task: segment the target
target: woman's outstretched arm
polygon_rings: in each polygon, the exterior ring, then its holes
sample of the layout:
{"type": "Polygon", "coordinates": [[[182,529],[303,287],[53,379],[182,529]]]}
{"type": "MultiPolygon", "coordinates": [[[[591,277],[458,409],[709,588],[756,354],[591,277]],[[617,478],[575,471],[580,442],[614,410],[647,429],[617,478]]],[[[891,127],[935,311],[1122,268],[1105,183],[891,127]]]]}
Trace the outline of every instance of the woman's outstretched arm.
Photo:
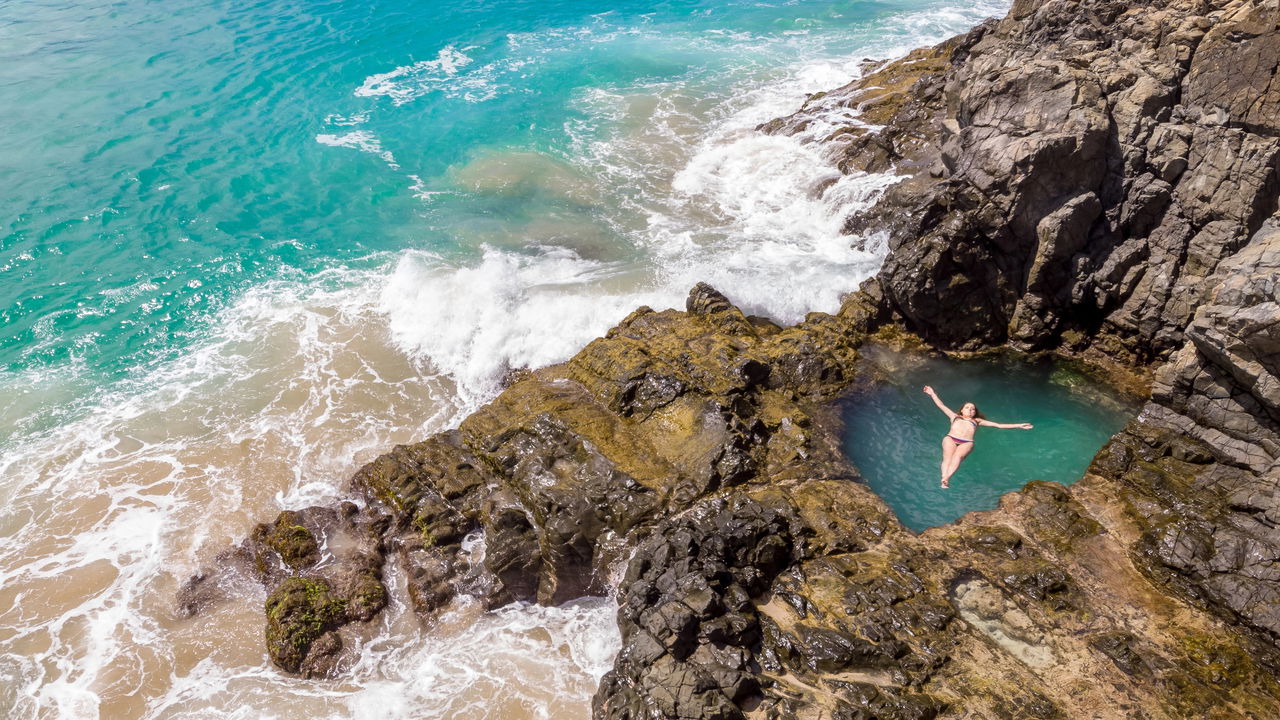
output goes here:
{"type": "Polygon", "coordinates": [[[929,396],[940,410],[947,415],[949,419],[953,419],[958,415],[942,403],[931,386],[925,385],[922,391],[929,396]]]}
{"type": "Polygon", "coordinates": [[[978,424],[982,426],[991,427],[1002,429],[1032,429],[1033,425],[1030,423],[999,423],[983,419],[979,419],[978,424]]]}

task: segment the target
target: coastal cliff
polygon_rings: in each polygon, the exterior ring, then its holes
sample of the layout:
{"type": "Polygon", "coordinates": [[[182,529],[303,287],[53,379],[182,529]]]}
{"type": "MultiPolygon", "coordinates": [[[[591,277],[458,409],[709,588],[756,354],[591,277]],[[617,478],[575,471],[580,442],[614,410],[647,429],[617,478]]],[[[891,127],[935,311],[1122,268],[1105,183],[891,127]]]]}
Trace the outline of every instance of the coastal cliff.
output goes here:
{"type": "Polygon", "coordinates": [[[553,604],[590,594],[615,594],[623,647],[593,700],[596,718],[1108,718],[1275,717],[1280,708],[1280,355],[1280,9],[1274,1],[1161,2],[1018,1],[1005,18],[871,72],[762,129],[793,133],[832,103],[861,110],[861,123],[834,132],[845,172],[895,170],[905,177],[848,227],[889,232],[891,250],[879,275],[851,293],[837,314],[814,313],[793,328],[746,315],[706,284],[693,288],[684,311],[638,309],[563,365],[514,373],[502,395],[451,431],[390,451],[354,474],[349,503],[284,512],[187,584],[178,601],[187,614],[226,599],[231,574],[252,576],[268,586],[266,643],[280,668],[312,678],[338,673],[388,601],[387,563],[403,569],[409,601],[427,626],[460,593],[495,607],[518,600],[553,604]],[[917,535],[905,530],[837,446],[834,401],[876,374],[866,343],[907,344],[919,352],[1007,348],[1077,357],[1150,389],[1142,413],[1099,453],[1083,479],[1069,487],[1034,482],[990,511],[917,535]]]}

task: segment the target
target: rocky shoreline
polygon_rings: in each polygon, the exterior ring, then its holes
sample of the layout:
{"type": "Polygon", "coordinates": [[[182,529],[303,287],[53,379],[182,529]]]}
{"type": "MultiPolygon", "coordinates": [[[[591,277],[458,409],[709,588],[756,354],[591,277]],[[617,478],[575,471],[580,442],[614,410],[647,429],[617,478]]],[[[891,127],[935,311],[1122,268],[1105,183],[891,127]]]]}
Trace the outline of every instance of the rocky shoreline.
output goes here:
{"type": "Polygon", "coordinates": [[[461,592],[494,607],[518,600],[555,604],[585,595],[615,593],[624,646],[593,700],[596,718],[1271,718],[1280,710],[1280,363],[1280,10],[1274,0],[1140,2],[1018,0],[1006,18],[888,65],[762,128],[779,133],[799,130],[819,106],[859,107],[865,124],[837,131],[845,172],[896,170],[906,176],[849,229],[885,228],[892,240],[884,267],[833,314],[814,313],[792,328],[745,315],[709,286],[694,287],[684,312],[640,308],[565,364],[515,374],[503,394],[452,430],[381,455],[351,478],[352,503],[284,512],[183,587],[178,605],[188,615],[228,598],[235,577],[253,577],[268,587],[266,642],[273,661],[285,671],[318,678],[340,672],[389,599],[382,572],[390,562],[405,570],[411,604],[426,625],[461,592]],[[860,346],[914,337],[926,351],[971,351],[1002,347],[1082,358],[1151,386],[1141,414],[1100,452],[1083,479],[1069,487],[1034,482],[990,511],[917,535],[903,528],[838,450],[831,405],[860,378],[860,346]]]}

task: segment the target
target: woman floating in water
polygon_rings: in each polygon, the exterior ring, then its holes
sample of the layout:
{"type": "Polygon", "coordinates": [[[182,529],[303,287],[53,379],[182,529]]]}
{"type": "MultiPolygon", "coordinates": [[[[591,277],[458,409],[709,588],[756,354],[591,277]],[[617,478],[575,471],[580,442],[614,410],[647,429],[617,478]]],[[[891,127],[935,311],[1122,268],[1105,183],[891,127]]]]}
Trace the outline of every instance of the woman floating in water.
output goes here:
{"type": "Polygon", "coordinates": [[[955,473],[964,457],[973,449],[973,439],[978,426],[982,426],[1006,429],[1032,429],[1032,423],[1020,423],[1008,424],[989,421],[982,417],[975,404],[970,401],[964,404],[958,414],[943,404],[932,387],[925,385],[923,390],[949,419],[951,424],[948,434],[942,440],[941,488],[949,488],[949,479],[955,473]]]}

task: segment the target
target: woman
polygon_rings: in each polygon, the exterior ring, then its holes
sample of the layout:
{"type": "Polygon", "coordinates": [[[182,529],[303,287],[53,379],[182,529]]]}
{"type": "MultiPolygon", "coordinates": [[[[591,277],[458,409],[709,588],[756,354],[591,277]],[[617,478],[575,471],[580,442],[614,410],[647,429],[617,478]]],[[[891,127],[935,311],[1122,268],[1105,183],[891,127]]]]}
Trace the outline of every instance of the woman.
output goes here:
{"type": "Polygon", "coordinates": [[[982,417],[975,404],[970,401],[964,404],[958,414],[943,404],[932,387],[925,385],[923,390],[941,411],[947,415],[951,423],[948,433],[942,440],[941,485],[943,489],[949,488],[949,479],[957,470],[961,461],[972,451],[975,432],[978,426],[984,426],[1005,429],[1032,429],[1032,424],[1028,423],[1005,424],[989,421],[982,417]]]}

